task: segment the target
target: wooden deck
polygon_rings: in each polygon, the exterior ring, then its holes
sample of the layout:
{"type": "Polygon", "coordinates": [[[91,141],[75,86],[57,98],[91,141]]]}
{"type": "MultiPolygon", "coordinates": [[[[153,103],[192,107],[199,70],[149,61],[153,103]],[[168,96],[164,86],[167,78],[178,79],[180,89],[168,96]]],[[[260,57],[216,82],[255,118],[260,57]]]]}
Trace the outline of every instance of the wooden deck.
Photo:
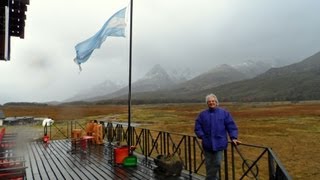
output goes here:
{"type": "Polygon", "coordinates": [[[184,173],[179,177],[164,177],[153,172],[153,167],[150,163],[146,163],[143,159],[138,159],[138,165],[135,167],[125,167],[114,165],[112,159],[111,148],[106,145],[92,145],[90,149],[86,151],[80,150],[72,151],[71,141],[67,139],[63,140],[56,140],[52,141],[48,144],[45,144],[40,141],[34,141],[26,143],[24,146],[19,148],[19,152],[24,154],[27,168],[26,171],[26,179],[31,180],[31,179],[40,180],[40,179],[49,180],[55,179],[59,180],[66,179],[85,180],[102,179],[100,180],[108,179],[112,180],[116,179],[127,180],[141,180],[145,179],[149,180],[156,179],[178,180],[195,179],[205,179],[197,176],[188,177],[190,176],[184,173]]]}

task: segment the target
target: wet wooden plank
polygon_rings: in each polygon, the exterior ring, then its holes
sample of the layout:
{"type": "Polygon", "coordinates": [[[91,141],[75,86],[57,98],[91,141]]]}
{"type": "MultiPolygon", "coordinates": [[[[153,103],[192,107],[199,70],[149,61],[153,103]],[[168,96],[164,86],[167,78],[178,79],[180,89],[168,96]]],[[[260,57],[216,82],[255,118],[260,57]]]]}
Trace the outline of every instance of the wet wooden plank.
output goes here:
{"type": "Polygon", "coordinates": [[[63,171],[60,169],[65,169],[65,167],[63,163],[59,162],[59,159],[55,158],[57,157],[53,155],[56,154],[55,149],[53,149],[46,146],[48,145],[44,145],[42,151],[44,155],[44,160],[48,161],[48,163],[52,171],[57,179],[72,179],[68,171],[63,170],[63,171]]]}
{"type": "MultiPolygon", "coordinates": [[[[121,175],[123,174],[115,172],[114,170],[108,162],[108,159],[104,156],[104,152],[100,150],[100,152],[98,155],[91,150],[91,153],[89,150],[88,154],[82,154],[78,152],[77,152],[72,156],[76,157],[81,160],[82,164],[86,164],[90,166],[93,170],[94,168],[94,172],[92,172],[92,170],[89,171],[92,173],[96,174],[96,176],[101,176],[101,178],[105,178],[109,177],[111,178],[122,179],[127,177],[121,175]],[[98,156],[99,160],[96,159],[98,156]]],[[[60,141],[60,148],[67,152],[70,151],[71,147],[69,142],[68,144],[68,141],[60,141]]],[[[100,148],[104,148],[103,146],[101,147],[100,145],[100,148]]]]}
{"type": "MultiPolygon", "coordinates": [[[[40,152],[36,149],[39,148],[33,145],[31,145],[29,150],[32,155],[34,159],[34,161],[32,161],[36,163],[29,165],[32,166],[34,171],[35,171],[36,174],[35,175],[39,177],[41,178],[39,179],[50,179],[46,171],[45,165],[43,163],[40,157],[42,153],[38,153],[40,152]]],[[[30,167],[29,166],[28,163],[26,166],[30,167]]]]}
{"type": "MultiPolygon", "coordinates": [[[[135,167],[129,167],[115,166],[112,162],[112,149],[106,145],[92,145],[90,149],[86,149],[86,151],[81,151],[71,152],[71,140],[53,140],[45,147],[42,142],[34,141],[29,143],[27,147],[28,152],[24,153],[29,157],[26,158],[27,174],[26,180],[32,179],[36,180],[41,179],[82,179],[86,180],[101,179],[111,179],[150,180],[155,180],[163,178],[158,176],[154,172],[151,166],[147,166],[143,160],[138,158],[138,165],[135,167]]],[[[191,179],[196,180],[199,178],[191,177],[185,173],[181,177],[167,178],[166,179],[182,180],[191,179]]]]}

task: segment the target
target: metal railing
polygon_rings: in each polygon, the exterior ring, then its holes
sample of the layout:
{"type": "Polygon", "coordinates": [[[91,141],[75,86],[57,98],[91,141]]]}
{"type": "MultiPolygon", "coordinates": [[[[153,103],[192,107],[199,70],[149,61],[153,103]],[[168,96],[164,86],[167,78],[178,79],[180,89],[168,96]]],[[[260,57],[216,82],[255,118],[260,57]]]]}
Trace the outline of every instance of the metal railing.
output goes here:
{"type": "MultiPolygon", "coordinates": [[[[120,124],[116,124],[108,123],[106,126],[105,131],[108,143],[115,142],[118,144],[126,145],[129,137],[132,145],[136,147],[135,153],[136,152],[144,156],[145,161],[151,161],[159,155],[170,155],[178,154],[184,163],[184,170],[188,172],[190,176],[193,174],[205,175],[204,158],[202,147],[198,137],[184,134],[173,133],[157,130],[152,130],[143,128],[133,127],[129,132],[127,127],[120,124]],[[128,132],[132,134],[129,136],[128,132]]],[[[272,149],[267,147],[248,144],[241,144],[236,146],[229,142],[230,145],[228,149],[224,151],[224,158],[220,172],[220,179],[258,179],[281,180],[291,180],[291,178],[280,161],[276,156],[272,149]]]]}
{"type": "Polygon", "coordinates": [[[43,134],[47,134],[52,140],[57,139],[66,139],[71,138],[71,132],[75,129],[80,129],[84,131],[85,131],[85,124],[79,122],[74,120],[74,121],[56,122],[54,123],[50,126],[45,125],[43,128],[43,134]]]}
{"type": "MultiPolygon", "coordinates": [[[[131,131],[128,131],[128,127],[119,123],[107,123],[104,129],[105,139],[108,143],[112,143],[119,146],[123,145],[127,145],[129,137],[132,146],[135,146],[135,153],[142,155],[145,163],[150,164],[159,155],[178,155],[183,160],[185,172],[189,173],[190,177],[194,175],[205,175],[205,163],[203,151],[200,140],[196,136],[162,131],[136,127],[131,126],[131,131]],[[132,132],[129,136],[128,132],[132,132]]],[[[276,155],[271,148],[267,147],[243,143],[237,146],[236,146],[230,142],[228,149],[224,151],[224,156],[219,175],[221,179],[229,180],[227,179],[258,179],[281,180],[290,180],[292,179],[276,155]]],[[[56,124],[44,131],[50,135],[50,140],[54,137],[70,138],[73,129],[81,129],[85,132],[85,125],[81,124],[76,121],[69,121],[68,123],[56,124]]]]}

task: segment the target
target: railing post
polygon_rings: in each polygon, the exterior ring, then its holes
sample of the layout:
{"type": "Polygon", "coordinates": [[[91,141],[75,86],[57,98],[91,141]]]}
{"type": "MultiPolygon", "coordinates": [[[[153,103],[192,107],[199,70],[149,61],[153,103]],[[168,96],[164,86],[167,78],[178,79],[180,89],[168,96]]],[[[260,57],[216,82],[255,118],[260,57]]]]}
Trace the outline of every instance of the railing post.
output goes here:
{"type": "Polygon", "coordinates": [[[160,153],[163,154],[164,153],[163,146],[163,134],[164,133],[160,132],[160,139],[159,137],[160,141],[160,153]]]}
{"type": "Polygon", "coordinates": [[[231,156],[232,160],[231,158],[232,164],[232,179],[235,180],[235,167],[234,152],[234,146],[231,142],[231,156]]]}
{"type": "Polygon", "coordinates": [[[170,135],[167,131],[166,135],[167,147],[167,153],[170,154],[170,141],[169,137],[170,139],[170,135]]]}
{"type": "Polygon", "coordinates": [[[189,177],[191,177],[192,171],[192,165],[191,150],[191,138],[192,137],[188,136],[188,141],[187,146],[185,142],[185,147],[187,147],[187,150],[185,151],[188,151],[188,158],[189,156],[188,160],[189,172],[189,177]]]}
{"type": "Polygon", "coordinates": [[[269,180],[273,180],[274,178],[274,172],[275,172],[273,164],[273,159],[269,151],[268,152],[268,160],[269,174],[269,180]]]}
{"type": "Polygon", "coordinates": [[[148,135],[149,131],[148,133],[149,130],[145,129],[143,130],[144,132],[144,143],[143,141],[144,147],[144,151],[143,149],[144,152],[145,158],[147,161],[148,155],[149,149],[148,151],[149,144],[148,135]]]}
{"type": "Polygon", "coordinates": [[[70,138],[69,133],[69,122],[67,122],[67,138],[69,139],[70,138]]]}
{"type": "Polygon", "coordinates": [[[196,138],[195,137],[191,138],[194,140],[192,141],[193,145],[192,148],[193,146],[193,169],[195,172],[197,168],[196,165],[196,159],[197,161],[196,156],[196,138]]]}
{"type": "Polygon", "coordinates": [[[164,131],[163,135],[163,139],[164,141],[163,142],[164,154],[167,154],[168,153],[167,148],[167,135],[164,131]]]}
{"type": "Polygon", "coordinates": [[[225,172],[225,180],[228,180],[228,160],[227,149],[225,149],[224,152],[224,158],[225,164],[224,162],[225,168],[224,166],[225,170],[224,168],[225,172]]]}

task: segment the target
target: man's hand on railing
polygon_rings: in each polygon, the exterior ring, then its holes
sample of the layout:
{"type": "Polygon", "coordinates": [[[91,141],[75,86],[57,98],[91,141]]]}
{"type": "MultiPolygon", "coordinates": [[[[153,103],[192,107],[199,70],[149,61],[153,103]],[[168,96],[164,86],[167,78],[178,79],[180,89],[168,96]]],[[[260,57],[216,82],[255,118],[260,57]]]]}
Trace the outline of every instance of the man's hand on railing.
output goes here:
{"type": "Polygon", "coordinates": [[[238,145],[242,143],[242,142],[236,139],[232,139],[232,143],[235,145],[238,145]]]}

